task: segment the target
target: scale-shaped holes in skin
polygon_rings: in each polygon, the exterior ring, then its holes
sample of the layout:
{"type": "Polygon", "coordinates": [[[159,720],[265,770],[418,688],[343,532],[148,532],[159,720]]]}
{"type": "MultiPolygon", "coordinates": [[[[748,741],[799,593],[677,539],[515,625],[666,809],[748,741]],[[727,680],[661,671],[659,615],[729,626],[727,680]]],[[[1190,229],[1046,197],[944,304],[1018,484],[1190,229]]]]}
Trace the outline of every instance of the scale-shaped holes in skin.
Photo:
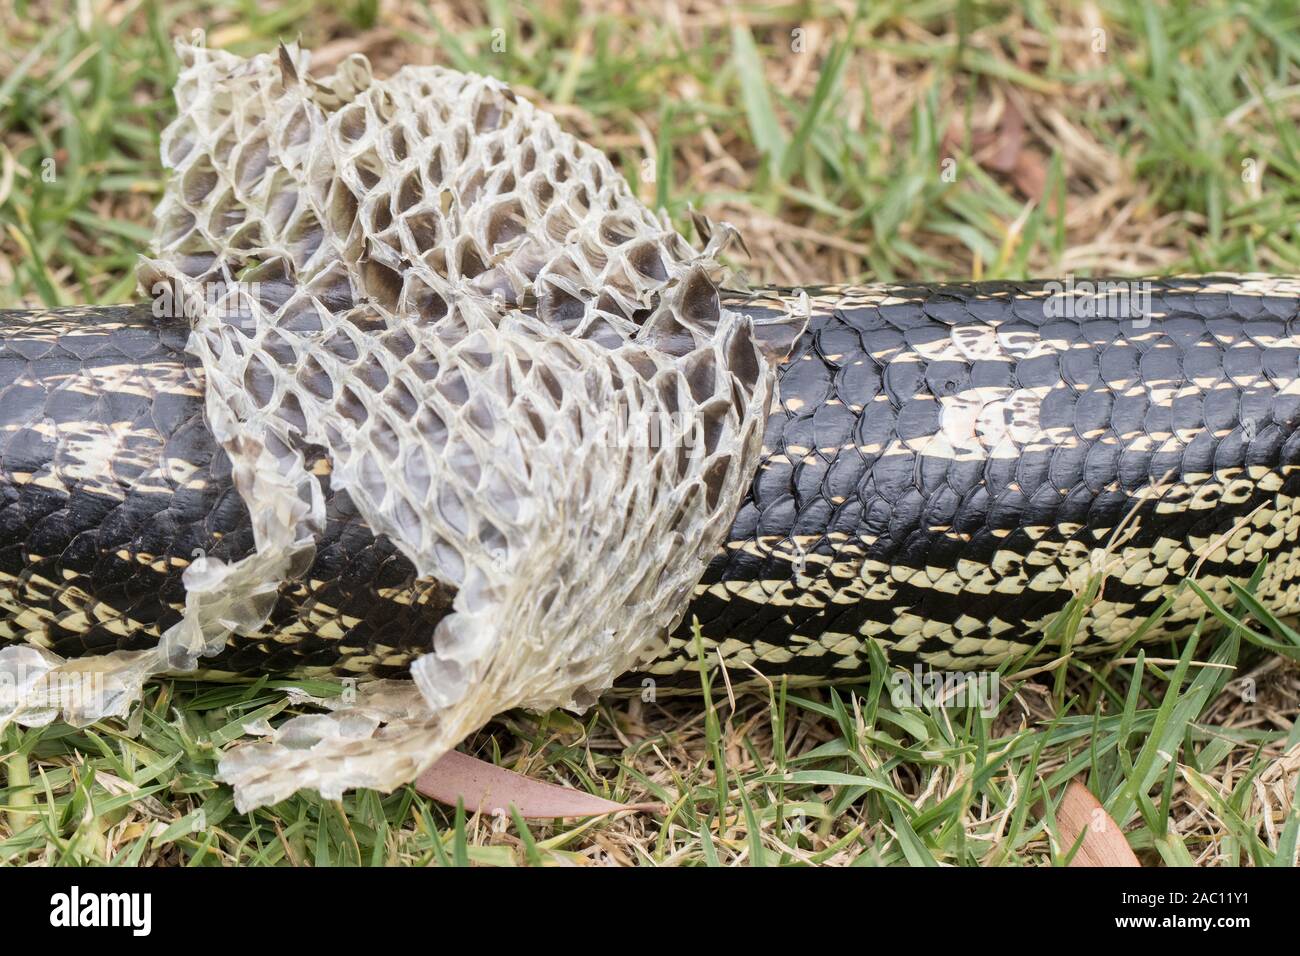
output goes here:
{"type": "Polygon", "coordinates": [[[700,407],[699,412],[703,435],[703,449],[706,457],[714,455],[730,432],[729,419],[731,408],[730,402],[723,398],[718,398],[710,401],[700,407]]]}
{"type": "MultiPolygon", "coordinates": [[[[209,231],[217,237],[226,237],[245,223],[247,210],[231,190],[225,190],[212,206],[207,219],[209,231]]],[[[162,223],[158,240],[160,248],[166,248],[190,231],[195,221],[194,216],[181,209],[189,219],[177,222],[175,216],[169,216],[162,223]]]]}
{"type": "Polygon", "coordinates": [[[218,184],[219,177],[209,157],[203,155],[193,163],[183,176],[181,183],[181,194],[185,202],[191,206],[198,206],[203,204],[218,184]]]}
{"type": "Polygon", "coordinates": [[[440,245],[432,248],[423,256],[424,263],[436,276],[446,279],[449,275],[449,261],[446,249],[440,245]]]}
{"type": "Polygon", "coordinates": [[[468,133],[462,126],[456,126],[452,131],[450,147],[450,164],[453,168],[462,164],[465,160],[469,152],[470,142],[468,133]]]}
{"type": "Polygon", "coordinates": [[[291,391],[287,391],[282,398],[277,412],[278,416],[300,434],[306,433],[307,428],[307,421],[306,416],[296,395],[291,391]]]}
{"type": "Polygon", "coordinates": [[[582,334],[583,338],[594,342],[602,347],[611,351],[620,347],[626,341],[624,336],[606,319],[598,317],[593,319],[586,329],[582,334]]]}
{"type": "Polygon", "coordinates": [[[191,153],[198,138],[194,123],[188,116],[167,132],[164,147],[166,164],[171,168],[177,168],[191,153]]]}
{"type": "Polygon", "coordinates": [[[550,283],[546,283],[538,301],[538,316],[546,324],[566,333],[574,331],[581,323],[586,314],[586,304],[581,299],[550,283]]]}
{"type": "Polygon", "coordinates": [[[285,170],[277,170],[273,177],[268,196],[265,218],[269,228],[274,232],[278,233],[283,231],[297,208],[299,195],[291,176],[285,170]]]}
{"type": "Polygon", "coordinates": [[[286,438],[282,436],[278,428],[273,427],[266,430],[261,440],[267,450],[281,467],[281,472],[285,473],[284,466],[293,461],[296,456],[295,449],[288,444],[286,438]]]}
{"type": "Polygon", "coordinates": [[[229,352],[241,359],[246,357],[247,353],[243,340],[239,335],[228,326],[223,325],[221,328],[221,334],[229,352]]]}
{"type": "Polygon", "coordinates": [[[354,144],[362,139],[366,134],[368,123],[367,113],[363,106],[355,104],[348,107],[339,114],[337,122],[338,133],[343,142],[347,144],[354,144]]]}
{"type": "Polygon", "coordinates": [[[407,540],[419,540],[423,530],[423,522],[419,510],[412,506],[405,496],[393,491],[393,504],[396,520],[401,530],[401,536],[407,540]]]}
{"type": "Polygon", "coordinates": [[[570,193],[569,202],[580,214],[584,215],[589,211],[590,205],[590,200],[588,191],[586,185],[579,185],[570,193]]]}
{"type": "Polygon", "coordinates": [[[571,402],[568,406],[568,412],[567,416],[572,426],[572,433],[576,442],[581,445],[586,441],[587,430],[586,426],[585,408],[581,403],[571,402]]]}
{"type": "Polygon", "coordinates": [[[697,457],[701,457],[699,451],[701,444],[698,434],[700,427],[698,422],[691,424],[683,434],[680,441],[676,447],[676,455],[674,460],[675,472],[673,479],[674,483],[680,482],[687,477],[691,470],[691,463],[697,457]]]}
{"type": "Polygon", "coordinates": [[[490,95],[486,95],[481,98],[474,116],[474,123],[475,131],[480,134],[494,131],[500,127],[503,116],[503,108],[496,98],[490,95]]]}
{"type": "Polygon", "coordinates": [[[262,340],[262,350],[269,355],[279,367],[286,369],[296,368],[298,364],[298,357],[297,350],[284,336],[274,329],[267,331],[262,340]]]}
{"type": "Polygon", "coordinates": [[[240,150],[240,154],[235,166],[235,180],[240,190],[247,193],[262,180],[268,168],[269,152],[269,143],[265,134],[261,134],[243,144],[240,150]]]}
{"type": "Polygon", "coordinates": [[[530,188],[532,195],[540,209],[546,211],[555,195],[554,185],[543,175],[538,174],[530,176],[531,184],[530,188]]]}
{"type": "Polygon", "coordinates": [[[328,446],[339,460],[347,459],[351,454],[351,444],[343,435],[340,429],[335,426],[332,422],[326,421],[324,425],[324,429],[328,446]]]}
{"type": "Polygon", "coordinates": [[[374,301],[390,313],[397,310],[403,287],[402,277],[395,271],[368,257],[361,263],[361,276],[365,291],[374,301]]]}
{"type": "Polygon", "coordinates": [[[321,402],[329,402],[334,395],[334,383],[330,376],[319,363],[316,358],[309,353],[296,377],[296,381],[311,395],[321,402]]]}
{"type": "Polygon", "coordinates": [[[385,405],[397,412],[400,417],[408,421],[414,417],[420,406],[410,388],[402,379],[400,378],[393,381],[392,386],[384,392],[383,398],[385,405]]]}
{"type": "Polygon", "coordinates": [[[517,373],[509,362],[503,359],[499,366],[499,374],[495,377],[496,385],[495,392],[501,406],[508,409],[515,402],[517,395],[517,373]]]}
{"type": "Polygon", "coordinates": [[[517,406],[524,414],[526,420],[539,442],[543,442],[547,439],[546,420],[529,397],[522,398],[517,406]]]}
{"type": "Polygon", "coordinates": [[[344,385],[341,390],[334,406],[340,414],[358,428],[368,420],[369,413],[363,401],[350,385],[344,385]]]}
{"type": "Polygon", "coordinates": [[[686,324],[710,337],[714,334],[721,319],[721,308],[716,286],[702,269],[695,268],[690,271],[684,284],[680,299],[680,309],[683,320],[686,324]]]}
{"type": "Polygon", "coordinates": [[[600,240],[607,245],[616,247],[624,244],[632,239],[636,235],[637,229],[635,225],[629,222],[623,217],[616,215],[608,215],[602,220],[599,230],[600,240]]]}
{"type": "Polygon", "coordinates": [[[323,241],[324,231],[313,213],[307,210],[294,225],[286,239],[295,264],[300,267],[304,265],[313,257],[323,241]]]}
{"type": "Polygon", "coordinates": [[[437,213],[430,210],[421,212],[409,214],[402,219],[410,233],[415,252],[421,253],[437,247],[440,241],[441,232],[440,221],[437,213]]]}
{"type": "Polygon", "coordinates": [[[697,404],[702,404],[713,396],[716,390],[717,380],[716,358],[712,349],[702,349],[687,357],[683,364],[682,371],[691,395],[697,404]]]}
{"type": "Polygon", "coordinates": [[[459,369],[451,368],[444,374],[440,376],[436,384],[436,389],[448,402],[457,407],[461,407],[468,401],[470,393],[465,377],[459,369]]]}
{"type": "Polygon", "coordinates": [[[518,296],[508,274],[503,268],[495,267],[487,270],[472,280],[472,287],[481,295],[496,302],[498,299],[502,306],[513,307],[518,304],[518,296]]]}
{"type": "Polygon", "coordinates": [[[471,240],[466,238],[459,246],[458,255],[458,267],[459,275],[463,278],[472,279],[482,274],[488,268],[471,240]]]}
{"type": "Polygon", "coordinates": [[[387,387],[389,383],[389,377],[381,362],[372,357],[370,361],[361,363],[354,369],[354,373],[361,382],[374,393],[382,393],[387,387]]]}
{"type": "Polygon", "coordinates": [[[401,472],[405,483],[418,500],[422,502],[426,500],[431,486],[432,470],[424,451],[419,445],[412,445],[405,450],[401,465],[401,472]]]}
{"type": "Polygon", "coordinates": [[[287,305],[283,313],[277,320],[277,327],[287,332],[305,336],[320,332],[323,328],[321,316],[315,304],[308,298],[299,297],[287,305]]]}
{"type": "Polygon", "coordinates": [[[727,367],[747,393],[752,393],[759,379],[761,371],[752,336],[747,325],[742,324],[736,326],[731,332],[726,345],[727,367]]]}
{"type": "Polygon", "coordinates": [[[624,356],[625,361],[634,369],[642,381],[646,383],[650,383],[658,371],[658,366],[650,356],[640,351],[628,351],[624,356]]]}
{"type": "Polygon", "coordinates": [[[474,394],[466,406],[465,415],[465,421],[490,443],[493,439],[496,431],[496,417],[490,402],[482,393],[474,394]]]}
{"type": "Polygon", "coordinates": [[[405,133],[401,125],[392,125],[387,131],[385,138],[386,152],[391,161],[399,163],[407,158],[409,150],[405,133]]]}
{"type": "Polygon", "coordinates": [[[444,163],[441,148],[435,147],[432,152],[426,166],[428,181],[435,186],[439,186],[443,185],[444,177],[444,163]]]}
{"type": "Polygon", "coordinates": [[[656,391],[662,411],[670,416],[675,416],[679,413],[681,408],[679,398],[682,380],[680,375],[675,369],[669,368],[663,371],[655,381],[656,391]]]}
{"type": "Polygon", "coordinates": [[[243,382],[247,393],[259,408],[265,408],[274,396],[275,390],[275,376],[258,353],[254,353],[250,358],[245,368],[243,382]]]}
{"type": "Polygon", "coordinates": [[[331,231],[340,236],[349,235],[355,223],[359,206],[358,199],[344,183],[341,179],[336,179],[330,190],[327,210],[331,231]]]}
{"type": "Polygon", "coordinates": [[[234,127],[230,126],[225,129],[211,150],[211,157],[215,164],[227,168],[231,156],[240,141],[239,134],[234,127]]]}
{"type": "Polygon", "coordinates": [[[227,242],[228,249],[235,252],[250,253],[263,249],[267,244],[262,224],[256,221],[246,223],[233,234],[227,242]]]}
{"type": "Polygon", "coordinates": [[[462,341],[456,352],[458,360],[467,365],[475,371],[483,371],[491,367],[494,361],[493,351],[482,331],[476,333],[462,341]]]}
{"type": "Polygon", "coordinates": [[[714,512],[718,507],[726,482],[730,470],[732,459],[730,454],[723,454],[714,459],[707,467],[703,476],[706,494],[706,504],[709,512],[714,512]]]}
{"type": "Polygon", "coordinates": [[[371,198],[368,204],[370,208],[370,234],[372,238],[384,232],[394,222],[391,207],[391,198],[386,193],[371,198]]]}
{"type": "Polygon", "coordinates": [[[406,329],[399,327],[381,335],[381,343],[387,351],[400,361],[404,359],[411,354],[415,347],[414,340],[406,329]]]}
{"type": "Polygon", "coordinates": [[[361,453],[359,457],[358,475],[362,493],[370,497],[376,506],[381,506],[388,494],[389,490],[384,467],[373,455],[361,453]]]}
{"type": "Polygon", "coordinates": [[[521,512],[519,495],[500,469],[490,467],[484,474],[484,484],[480,496],[480,500],[485,500],[497,514],[509,522],[518,521],[521,512]]]}
{"type": "Polygon", "coordinates": [[[554,409],[558,410],[563,405],[563,387],[553,371],[544,364],[540,364],[535,366],[532,374],[536,381],[542,385],[544,390],[542,394],[549,400],[554,409]]]}
{"type": "Polygon", "coordinates": [[[257,301],[249,294],[247,286],[240,284],[228,286],[223,278],[213,281],[210,287],[219,294],[219,308],[215,311],[222,332],[234,340],[233,330],[245,339],[254,339],[258,333],[258,317],[259,311],[257,301]]]}
{"type": "Polygon", "coordinates": [[[216,255],[210,252],[198,252],[194,253],[183,253],[174,260],[179,270],[186,276],[192,279],[198,279],[205,276],[212,271],[218,260],[216,255]]]}
{"type": "Polygon", "coordinates": [[[420,435],[431,453],[436,456],[440,454],[448,439],[450,432],[445,422],[438,412],[426,405],[420,408],[416,421],[416,425],[420,435]]]}
{"type": "Polygon", "coordinates": [[[515,198],[499,205],[492,210],[488,219],[487,242],[494,253],[526,233],[526,217],[521,203],[515,198]]]}
{"type": "Polygon", "coordinates": [[[629,321],[628,313],[620,302],[614,296],[607,288],[595,302],[595,308],[613,319],[620,319],[624,321],[629,321]]]}
{"type": "Polygon", "coordinates": [[[515,192],[517,182],[514,172],[507,167],[495,187],[495,192],[499,195],[505,195],[515,192]]]}
{"type": "Polygon", "coordinates": [[[444,318],[448,313],[448,305],[446,300],[418,276],[411,276],[407,281],[405,292],[404,309],[405,314],[415,313],[421,323],[429,324],[444,318]]]}
{"type": "Polygon", "coordinates": [[[450,474],[455,475],[465,488],[477,488],[484,472],[473,446],[453,433],[444,451],[440,462],[450,474]]]}
{"type": "Polygon", "coordinates": [[[292,298],[296,291],[297,286],[295,273],[291,264],[282,258],[277,257],[266,261],[245,273],[242,278],[242,282],[249,284],[255,292],[259,304],[266,312],[274,314],[292,298]]]}
{"type": "Polygon", "coordinates": [[[324,343],[324,348],[332,355],[347,365],[356,361],[360,353],[354,341],[340,325],[324,343]]]}
{"type": "Polygon", "coordinates": [[[465,573],[464,559],[455,547],[441,538],[435,537],[432,548],[435,560],[438,566],[439,576],[455,587],[463,581],[465,573]]]}
{"type": "Polygon", "coordinates": [[[524,144],[519,153],[518,164],[519,170],[523,173],[531,173],[536,166],[537,152],[531,141],[524,144]]]}
{"type": "Polygon", "coordinates": [[[567,242],[571,234],[577,227],[577,223],[564,205],[556,204],[547,215],[545,226],[546,235],[554,242],[563,244],[567,242]]]}
{"type": "Polygon", "coordinates": [[[400,438],[396,431],[383,414],[378,414],[371,420],[370,433],[374,447],[390,462],[396,462],[401,450],[400,438]]]}
{"type": "Polygon", "coordinates": [[[671,310],[665,309],[654,318],[651,323],[645,326],[644,336],[646,341],[660,351],[680,359],[696,350],[696,339],[693,332],[679,322],[671,310]]]}
{"type": "Polygon", "coordinates": [[[450,482],[442,482],[436,490],[435,495],[437,511],[439,516],[445,524],[462,536],[469,535],[470,517],[460,496],[450,482]]]}
{"type": "Polygon", "coordinates": [[[635,271],[645,278],[654,282],[666,282],[669,277],[657,243],[647,242],[634,246],[627,254],[627,261],[635,271]]]}
{"type": "Polygon", "coordinates": [[[397,199],[397,210],[402,213],[409,212],[422,203],[424,199],[424,188],[418,171],[412,170],[403,180],[399,188],[397,199]]]}
{"type": "Polygon", "coordinates": [[[579,246],[579,252],[585,262],[596,271],[602,270],[609,264],[609,257],[602,246],[593,238],[589,236],[583,236],[579,246]]]}
{"type": "Polygon", "coordinates": [[[509,539],[505,532],[486,519],[480,519],[477,535],[481,549],[496,561],[504,564],[508,561],[510,556],[509,539]]]}
{"type": "Polygon", "coordinates": [[[233,114],[233,95],[231,90],[218,85],[211,90],[208,96],[208,104],[211,115],[208,121],[209,128],[214,129],[218,128],[233,114]]]}
{"type": "Polygon", "coordinates": [[[407,360],[407,365],[414,374],[417,380],[424,382],[434,381],[438,377],[441,367],[439,362],[425,346],[420,346],[410,356],[407,360]]]}
{"type": "Polygon", "coordinates": [[[360,308],[348,311],[343,317],[352,328],[366,337],[381,335],[387,328],[387,323],[383,311],[373,308],[360,308]]]}
{"type": "Polygon", "coordinates": [[[286,147],[295,147],[300,146],[307,142],[311,135],[311,123],[304,105],[300,104],[295,110],[283,128],[282,141],[286,147]]]}

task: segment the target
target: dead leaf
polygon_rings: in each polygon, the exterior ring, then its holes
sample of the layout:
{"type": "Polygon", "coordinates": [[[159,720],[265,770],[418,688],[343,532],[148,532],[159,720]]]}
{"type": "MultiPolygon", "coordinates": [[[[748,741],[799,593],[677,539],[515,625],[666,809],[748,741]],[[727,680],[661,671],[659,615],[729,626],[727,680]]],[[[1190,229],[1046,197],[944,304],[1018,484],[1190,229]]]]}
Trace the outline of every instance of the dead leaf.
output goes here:
{"type": "Polygon", "coordinates": [[[1086,787],[1076,780],[1069,783],[1056,813],[1056,822],[1064,847],[1072,847],[1078,842],[1080,833],[1084,834],[1082,842],[1070,863],[1070,867],[1141,867],[1120,828],[1086,787]]]}
{"type": "MultiPolygon", "coordinates": [[[[973,158],[986,170],[1005,176],[1022,196],[1037,203],[1043,201],[1047,177],[1047,162],[1041,150],[1027,144],[1024,118],[1014,101],[1008,99],[1001,112],[995,129],[975,129],[970,136],[970,147],[973,158]]],[[[963,144],[962,127],[958,124],[949,129],[944,140],[945,152],[951,153],[963,144]]],[[[1049,213],[1054,213],[1054,202],[1049,205],[1049,213]]]]}
{"type": "Polygon", "coordinates": [[[523,818],[544,819],[597,816],[631,811],[646,812],[663,812],[663,805],[656,803],[622,804],[577,790],[539,781],[459,752],[453,751],[445,755],[416,781],[415,787],[421,793],[452,807],[461,799],[467,811],[492,814],[506,812],[512,804],[523,818]]]}

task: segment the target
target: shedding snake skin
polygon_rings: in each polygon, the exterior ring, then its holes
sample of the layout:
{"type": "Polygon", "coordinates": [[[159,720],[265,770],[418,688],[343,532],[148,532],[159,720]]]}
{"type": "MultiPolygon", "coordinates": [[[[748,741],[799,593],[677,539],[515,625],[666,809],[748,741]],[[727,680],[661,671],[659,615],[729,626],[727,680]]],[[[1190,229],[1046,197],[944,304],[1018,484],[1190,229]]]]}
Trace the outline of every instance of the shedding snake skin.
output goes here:
{"type": "MultiPolygon", "coordinates": [[[[1104,573],[1103,591],[1085,615],[1075,642],[1078,652],[1103,651],[1123,643],[1189,573],[1218,598],[1267,559],[1259,596],[1277,614],[1300,611],[1300,509],[1300,281],[1223,275],[1146,282],[1142,312],[1109,317],[1086,296],[1063,299],[1036,282],[809,289],[814,318],[780,373],[779,395],[766,425],[761,458],[722,551],[711,562],[665,655],[627,681],[698,687],[691,622],[733,674],[788,675],[794,683],[850,681],[865,675],[871,638],[896,662],[951,668],[988,668],[1032,649],[1049,621],[1094,574],[1104,573]]],[[[184,349],[188,325],[138,306],[0,312],[0,644],[33,643],[68,659],[150,647],[184,609],[183,569],[201,553],[236,561],[254,548],[249,515],[203,417],[201,370],[184,349]]],[[[308,573],[282,586],[277,606],[259,634],[229,637],[222,652],[202,662],[208,676],[403,677],[451,606],[451,588],[423,578],[384,536],[371,533],[344,491],[328,492],[327,525],[308,573]]],[[[726,306],[756,316],[779,311],[792,289],[724,294],[726,306]]],[[[1189,631],[1203,608],[1188,591],[1149,636],[1173,638],[1189,631]]],[[[329,476],[327,458],[308,454],[316,475],[329,476]]]]}

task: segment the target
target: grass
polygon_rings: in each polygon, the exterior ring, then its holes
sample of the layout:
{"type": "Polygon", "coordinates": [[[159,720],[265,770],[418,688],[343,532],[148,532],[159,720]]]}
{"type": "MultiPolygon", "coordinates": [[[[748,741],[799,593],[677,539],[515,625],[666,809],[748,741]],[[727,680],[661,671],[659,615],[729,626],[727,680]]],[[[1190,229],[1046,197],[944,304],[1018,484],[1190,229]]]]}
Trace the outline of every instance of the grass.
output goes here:
{"type": "MultiPolygon", "coordinates": [[[[171,114],[172,39],[202,28],[209,44],[249,53],[299,33],[326,64],[360,50],[384,73],[403,63],[441,63],[503,77],[609,152],[647,203],[665,207],[684,227],[690,203],[741,228],[752,256],[735,263],[756,283],[1225,270],[1300,272],[1300,15],[1287,3],[975,3],[793,3],[731,12],[720,5],[670,5],[651,18],[634,5],[399,3],[101,0],[58,13],[17,0],[0,11],[0,306],[128,302],[160,182],[156,136],[171,114]]],[[[465,750],[536,777],[625,801],[661,800],[668,812],[568,825],[466,816],[404,789],[388,796],[362,791],[331,803],[309,793],[244,816],[213,777],[217,756],[247,720],[291,713],[280,685],[225,686],[159,681],[126,721],[5,731],[0,753],[0,864],[649,864],[1063,864],[1072,853],[1056,833],[1053,811],[1067,781],[1082,774],[1146,864],[1295,864],[1300,740],[1295,634],[1252,601],[1248,584],[1232,606],[1207,608],[1207,626],[1194,642],[1131,651],[1111,662],[1066,656],[1043,674],[1003,674],[997,713],[895,702],[884,666],[863,686],[729,697],[714,660],[703,669],[708,696],[654,701],[609,696],[587,715],[507,713],[466,743],[465,750]]],[[[1050,637],[1068,648],[1072,617],[1066,612],[1050,637]]]]}

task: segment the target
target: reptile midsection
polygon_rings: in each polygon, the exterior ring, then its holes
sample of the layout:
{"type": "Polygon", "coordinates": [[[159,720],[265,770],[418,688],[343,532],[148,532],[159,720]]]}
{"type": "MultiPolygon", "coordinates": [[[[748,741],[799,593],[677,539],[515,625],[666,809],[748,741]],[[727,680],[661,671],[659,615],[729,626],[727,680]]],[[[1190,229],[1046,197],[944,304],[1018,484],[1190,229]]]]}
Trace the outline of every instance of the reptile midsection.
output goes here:
{"type": "MultiPolygon", "coordinates": [[[[780,392],[767,423],[761,461],[723,549],[710,565],[664,654],[629,680],[698,687],[691,622],[730,670],[809,682],[853,680],[866,672],[873,637],[895,662],[951,668],[991,667],[1031,650],[1054,615],[1099,571],[1105,583],[1073,639],[1077,651],[1100,651],[1121,645],[1189,573],[1218,598],[1268,560],[1257,593],[1279,615],[1300,611],[1300,476],[1300,281],[1231,276],[1124,283],[1122,295],[1065,294],[1040,282],[810,289],[814,318],[780,374],[780,392]]],[[[186,320],[156,317],[144,306],[0,312],[0,643],[33,642],[66,658],[148,647],[182,615],[185,568],[201,554],[234,561],[254,549],[248,509],[232,485],[228,460],[204,425],[201,371],[185,352],[186,320]]],[[[317,452],[315,469],[327,489],[328,523],[308,574],[283,586],[277,608],[260,634],[232,638],[205,666],[205,675],[395,677],[426,649],[454,594],[434,581],[420,579],[395,545],[371,533],[344,492],[328,493],[329,462],[317,452]]],[[[1186,590],[1149,636],[1175,638],[1191,629],[1202,607],[1186,590]]],[[[758,314],[790,289],[728,294],[727,307],[758,314]]]]}

